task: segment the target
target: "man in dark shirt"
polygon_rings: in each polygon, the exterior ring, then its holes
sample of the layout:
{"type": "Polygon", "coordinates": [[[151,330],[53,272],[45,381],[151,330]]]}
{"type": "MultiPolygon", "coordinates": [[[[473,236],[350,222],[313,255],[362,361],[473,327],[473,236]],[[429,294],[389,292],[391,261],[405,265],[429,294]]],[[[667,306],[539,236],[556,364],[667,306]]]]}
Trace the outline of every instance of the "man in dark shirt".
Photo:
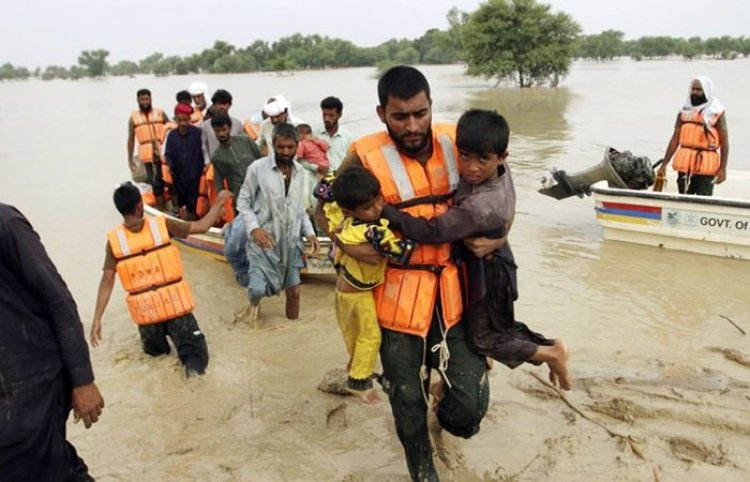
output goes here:
{"type": "Polygon", "coordinates": [[[76,421],[82,418],[87,428],[97,421],[105,404],[95,384],[87,346],[75,302],[28,220],[13,207],[0,203],[0,480],[4,482],[19,481],[90,481],[87,467],[77,455],[75,449],[66,439],[66,421],[72,404],[76,421]]]}
{"type": "Polygon", "coordinates": [[[215,191],[219,192],[224,189],[223,182],[227,181],[227,189],[233,193],[235,210],[236,208],[236,199],[243,184],[248,166],[254,161],[262,156],[256,144],[244,135],[231,135],[231,128],[232,122],[227,113],[219,112],[211,120],[211,125],[220,144],[211,156],[211,162],[214,167],[214,173],[215,191]]]}
{"type": "Polygon", "coordinates": [[[201,130],[194,126],[190,125],[190,117],[193,111],[191,106],[183,104],[178,104],[175,108],[175,120],[178,126],[176,130],[168,136],[165,148],[165,158],[171,171],[174,182],[173,186],[180,209],[181,217],[189,219],[196,219],[195,211],[199,190],[199,183],[204,167],[201,139],[201,130]]]}
{"type": "MultiPolygon", "coordinates": [[[[211,161],[214,167],[215,188],[218,193],[223,188],[223,184],[226,179],[228,189],[234,194],[233,203],[235,213],[237,213],[236,201],[245,178],[247,168],[252,162],[261,157],[260,151],[256,144],[245,135],[231,136],[232,119],[225,113],[219,112],[210,121],[214,132],[220,144],[211,156],[211,161]]],[[[243,286],[247,286],[248,280],[248,264],[246,252],[247,237],[243,217],[237,215],[231,225],[227,226],[225,233],[225,255],[233,270],[238,283],[243,286]]]]}

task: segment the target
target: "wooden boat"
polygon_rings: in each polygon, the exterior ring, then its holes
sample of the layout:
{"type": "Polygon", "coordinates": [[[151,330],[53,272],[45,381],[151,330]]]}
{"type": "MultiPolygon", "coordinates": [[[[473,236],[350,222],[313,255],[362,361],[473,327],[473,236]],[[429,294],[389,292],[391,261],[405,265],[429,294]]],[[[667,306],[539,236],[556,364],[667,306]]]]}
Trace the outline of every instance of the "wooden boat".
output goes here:
{"type": "MultiPolygon", "coordinates": [[[[224,253],[224,243],[223,230],[213,227],[206,234],[192,234],[185,238],[174,238],[180,247],[187,251],[220,261],[227,262],[224,253]]],[[[305,265],[301,272],[306,275],[320,275],[326,278],[335,277],[336,272],[328,256],[328,252],[331,245],[330,239],[326,237],[319,238],[321,247],[318,253],[313,255],[306,243],[304,259],[305,265]]],[[[147,215],[152,216],[162,215],[169,217],[173,217],[144,203],[144,208],[147,215]]]]}
{"type": "MultiPolygon", "coordinates": [[[[602,226],[604,239],[629,242],[703,254],[750,260],[750,172],[728,172],[727,181],[715,187],[713,197],[682,195],[675,192],[659,192],[614,188],[607,187],[605,182],[597,183],[590,187],[595,203],[596,216],[602,226]]],[[[669,180],[667,186],[676,191],[676,176],[669,180]]]]}

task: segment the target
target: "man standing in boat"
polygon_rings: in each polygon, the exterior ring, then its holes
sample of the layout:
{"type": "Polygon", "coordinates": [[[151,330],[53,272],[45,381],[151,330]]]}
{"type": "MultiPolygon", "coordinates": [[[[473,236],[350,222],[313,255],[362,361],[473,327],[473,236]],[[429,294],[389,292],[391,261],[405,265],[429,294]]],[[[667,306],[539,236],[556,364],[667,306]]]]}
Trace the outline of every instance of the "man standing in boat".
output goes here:
{"type": "Polygon", "coordinates": [[[658,176],[664,176],[668,165],[674,155],[674,169],[678,172],[677,185],[680,193],[709,196],[713,194],[714,184],[720,184],[725,181],[729,150],[728,129],[724,107],[714,95],[714,88],[712,80],[706,76],[699,76],[690,82],[687,101],[678,114],[673,134],[670,140],[663,158],[663,162],[658,171],[658,176]]]}
{"type": "Polygon", "coordinates": [[[190,124],[190,117],[194,110],[189,104],[179,103],[175,107],[174,113],[177,128],[167,136],[164,157],[171,172],[173,181],[172,192],[177,198],[180,218],[192,220],[196,219],[196,207],[199,191],[199,183],[204,167],[202,148],[202,130],[190,124]]]}
{"type": "Polygon", "coordinates": [[[300,134],[292,124],[282,123],[274,128],[272,138],[273,153],[252,163],[248,168],[237,202],[239,213],[243,218],[247,235],[247,256],[249,265],[248,280],[249,314],[251,325],[256,320],[261,298],[277,295],[283,290],[286,297],[286,317],[291,320],[299,318],[301,270],[303,266],[302,237],[306,237],[314,252],[318,251],[319,245],[310,219],[305,212],[303,195],[304,169],[295,159],[300,134]]]}
{"type": "MultiPolygon", "coordinates": [[[[440,426],[455,436],[469,438],[478,432],[489,403],[489,388],[484,357],[475,354],[468,347],[461,318],[463,310],[458,268],[451,259],[451,244],[419,244],[406,267],[388,266],[384,282],[375,291],[377,314],[382,333],[380,354],[383,367],[382,385],[389,398],[398,436],[404,448],[409,473],[414,481],[437,481],[438,477],[433,461],[427,422],[427,395],[431,369],[437,369],[446,386],[443,398],[436,403],[436,413],[440,426]]],[[[349,154],[340,167],[340,173],[354,165],[362,165],[379,179],[384,202],[429,219],[447,211],[449,200],[457,186],[459,177],[454,125],[432,124],[430,87],[422,73],[412,67],[398,66],[387,71],[378,82],[378,114],[387,130],[355,140],[349,154]]],[[[363,261],[378,262],[373,248],[369,245],[339,246],[346,254],[363,261]]],[[[502,241],[481,238],[469,241],[468,245],[479,258],[498,248],[502,241]]],[[[322,227],[327,225],[318,208],[316,218],[322,227]]],[[[328,232],[334,240],[336,232],[328,232]]]]}
{"type": "Polygon", "coordinates": [[[138,166],[133,157],[136,138],[138,142],[138,160],[145,165],[147,176],[147,182],[151,185],[159,207],[163,208],[163,185],[161,169],[161,144],[165,130],[165,125],[170,121],[163,110],[152,107],[152,99],[150,89],[139,89],[137,95],[138,109],[132,112],[128,122],[127,158],[128,166],[132,173],[136,172],[138,166]]]}
{"type": "MultiPolygon", "coordinates": [[[[208,165],[212,154],[219,144],[218,140],[211,125],[210,118],[208,118],[201,124],[202,134],[204,165],[208,165]]],[[[212,106],[208,109],[215,113],[222,112],[229,115],[229,111],[232,105],[233,97],[227,90],[222,89],[218,89],[211,98],[212,106]]],[[[230,116],[231,122],[231,126],[230,135],[244,135],[241,121],[234,117],[230,116]]]]}
{"type": "Polygon", "coordinates": [[[189,86],[188,91],[192,99],[194,110],[193,114],[191,116],[191,124],[193,125],[200,126],[204,118],[206,112],[207,106],[205,95],[208,90],[208,86],[204,82],[198,81],[194,81],[189,86]]]}
{"type": "Polygon", "coordinates": [[[339,123],[343,113],[343,104],[341,100],[336,97],[330,96],[323,99],[320,105],[323,123],[322,128],[317,131],[316,135],[320,138],[326,140],[329,146],[328,155],[330,163],[330,167],[333,171],[337,170],[346,156],[353,139],[353,135],[347,130],[341,127],[339,123]]]}
{"type": "Polygon", "coordinates": [[[130,182],[120,185],[113,195],[116,208],[123,215],[123,223],[107,233],[106,255],[90,335],[92,346],[97,347],[102,338],[102,318],[110,298],[116,274],[128,293],[127,304],[132,319],[138,326],[144,352],[152,356],[164,355],[170,352],[167,336],[171,338],[188,377],[204,373],[208,362],[208,353],[205,337],[192,313],[195,303],[190,287],[183,278],[183,268],[178,248],[170,242],[173,236],[185,238],[191,234],[205,233],[217,220],[225,200],[231,198],[231,193],[223,191],[218,194],[216,202],[207,215],[198,221],[188,223],[163,216],[145,217],[140,190],[130,182]]]}

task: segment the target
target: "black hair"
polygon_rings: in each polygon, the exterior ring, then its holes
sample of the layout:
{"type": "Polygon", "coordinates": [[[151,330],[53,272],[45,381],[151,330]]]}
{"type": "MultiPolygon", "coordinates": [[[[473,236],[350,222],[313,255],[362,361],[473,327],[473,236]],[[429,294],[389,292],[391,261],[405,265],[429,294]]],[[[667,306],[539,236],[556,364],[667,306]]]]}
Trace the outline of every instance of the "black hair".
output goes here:
{"type": "Polygon", "coordinates": [[[147,95],[150,96],[152,95],[150,90],[145,88],[143,88],[138,90],[136,96],[139,97],[143,95],[147,95]]]}
{"type": "Polygon", "coordinates": [[[184,102],[191,103],[192,101],[192,97],[190,93],[186,90],[182,90],[176,93],[176,101],[179,103],[186,103],[184,102]]]}
{"type": "Polygon", "coordinates": [[[500,156],[506,152],[509,140],[509,125],[503,116],[494,111],[478,109],[472,109],[465,112],[458,121],[456,132],[456,145],[458,149],[468,152],[482,154],[494,153],[500,156]]]}
{"type": "Polygon", "coordinates": [[[371,201],[380,194],[380,184],[377,178],[369,171],[363,167],[359,166],[352,166],[340,174],[335,180],[332,187],[334,198],[341,208],[347,209],[352,211],[361,206],[371,201]]]}
{"type": "Polygon", "coordinates": [[[320,109],[335,109],[340,115],[343,109],[343,105],[342,101],[338,98],[333,96],[330,96],[323,99],[320,104],[320,109]]]}
{"type": "Polygon", "coordinates": [[[135,185],[128,181],[121,184],[115,190],[113,196],[114,203],[117,209],[123,216],[127,215],[134,214],[137,206],[141,200],[141,194],[139,189],[135,185]]]}
{"type": "Polygon", "coordinates": [[[424,75],[418,70],[409,66],[395,66],[384,73],[378,81],[378,94],[380,105],[385,108],[389,97],[393,97],[404,100],[410,99],[424,91],[429,101],[430,99],[430,87],[424,75]]]}
{"type": "Polygon", "coordinates": [[[210,120],[210,124],[212,128],[221,127],[219,126],[229,125],[231,128],[232,122],[230,117],[227,113],[220,111],[216,111],[218,112],[214,112],[210,120]]]}
{"type": "Polygon", "coordinates": [[[291,124],[287,123],[280,123],[275,126],[273,130],[272,137],[272,143],[278,138],[282,138],[293,139],[297,144],[300,138],[299,133],[295,127],[291,124]]]}
{"type": "Polygon", "coordinates": [[[231,94],[227,90],[223,89],[218,89],[211,98],[211,102],[214,104],[223,103],[227,103],[231,104],[233,99],[231,94]]]}
{"type": "Polygon", "coordinates": [[[300,134],[310,134],[312,133],[312,129],[310,125],[305,123],[301,123],[297,125],[297,129],[300,134]]]}

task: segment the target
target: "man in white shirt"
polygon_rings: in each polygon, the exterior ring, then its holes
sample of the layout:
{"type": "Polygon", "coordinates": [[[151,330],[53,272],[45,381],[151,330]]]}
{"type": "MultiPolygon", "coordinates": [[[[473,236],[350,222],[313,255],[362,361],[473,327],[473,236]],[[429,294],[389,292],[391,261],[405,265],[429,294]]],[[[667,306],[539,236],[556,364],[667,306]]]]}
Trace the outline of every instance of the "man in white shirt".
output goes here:
{"type": "Polygon", "coordinates": [[[326,140],[329,145],[328,155],[330,164],[332,170],[337,170],[346,156],[349,148],[353,140],[353,135],[347,129],[342,129],[339,125],[339,121],[342,116],[343,106],[341,100],[333,96],[329,96],[322,100],[320,106],[322,114],[323,126],[316,133],[317,137],[326,140]]]}

